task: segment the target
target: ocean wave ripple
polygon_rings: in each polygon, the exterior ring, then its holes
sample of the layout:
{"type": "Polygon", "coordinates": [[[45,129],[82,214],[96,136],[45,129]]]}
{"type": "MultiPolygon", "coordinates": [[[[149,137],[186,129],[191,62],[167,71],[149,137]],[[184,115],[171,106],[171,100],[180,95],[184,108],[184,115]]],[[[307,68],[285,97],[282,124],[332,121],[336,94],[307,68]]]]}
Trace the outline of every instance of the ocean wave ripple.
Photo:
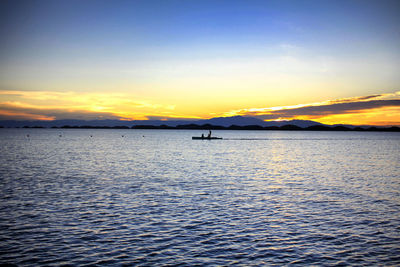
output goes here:
{"type": "Polygon", "coordinates": [[[164,144],[156,138],[142,142],[136,135],[118,145],[108,134],[100,141],[84,145],[76,135],[65,141],[50,141],[45,138],[38,144],[14,142],[11,149],[4,149],[1,160],[0,241],[0,262],[21,266],[88,265],[118,266],[122,265],[149,266],[181,265],[186,266],[206,265],[271,266],[293,265],[358,266],[393,265],[400,264],[400,215],[399,176],[398,154],[382,153],[381,147],[387,145],[396,150],[400,145],[390,141],[372,142],[366,152],[365,141],[358,143],[341,141],[334,144],[325,140],[318,144],[318,151],[306,148],[308,144],[289,144],[282,140],[274,144],[265,140],[249,148],[249,143],[226,144],[220,143],[213,148],[209,143],[179,143],[177,138],[164,144]],[[361,154],[346,152],[349,145],[357,147],[361,154]]]}

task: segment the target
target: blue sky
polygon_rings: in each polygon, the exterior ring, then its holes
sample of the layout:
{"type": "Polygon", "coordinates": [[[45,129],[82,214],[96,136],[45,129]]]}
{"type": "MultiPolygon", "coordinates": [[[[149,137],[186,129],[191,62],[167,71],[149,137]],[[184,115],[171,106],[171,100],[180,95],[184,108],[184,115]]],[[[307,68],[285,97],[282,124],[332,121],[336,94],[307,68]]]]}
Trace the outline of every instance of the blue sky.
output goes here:
{"type": "MultiPolygon", "coordinates": [[[[142,1],[6,1],[0,1],[0,33],[3,37],[0,46],[0,90],[90,93],[116,93],[126,94],[133,99],[156,106],[174,106],[175,113],[165,113],[165,116],[207,117],[199,110],[208,110],[210,115],[241,108],[280,106],[375,94],[392,93],[399,89],[400,79],[400,1],[142,1]],[[210,99],[210,92],[220,92],[215,96],[220,100],[210,99]]],[[[2,102],[23,101],[5,95],[2,102]]],[[[26,104],[36,104],[25,99],[26,104]]]]}

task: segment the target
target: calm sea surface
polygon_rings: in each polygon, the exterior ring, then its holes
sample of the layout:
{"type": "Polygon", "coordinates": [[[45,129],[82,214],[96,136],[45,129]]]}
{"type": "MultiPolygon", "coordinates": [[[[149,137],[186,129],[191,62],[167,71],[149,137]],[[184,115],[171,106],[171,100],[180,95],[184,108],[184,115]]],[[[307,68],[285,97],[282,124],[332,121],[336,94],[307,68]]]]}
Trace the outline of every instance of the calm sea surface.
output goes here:
{"type": "Polygon", "coordinates": [[[201,136],[202,131],[146,130],[116,130],[0,129],[0,263],[11,263],[19,266],[58,265],[132,265],[139,266],[188,265],[238,265],[247,266],[300,264],[305,265],[400,265],[400,133],[248,131],[216,131],[212,134],[227,138],[223,140],[190,140],[193,135],[201,136]]]}

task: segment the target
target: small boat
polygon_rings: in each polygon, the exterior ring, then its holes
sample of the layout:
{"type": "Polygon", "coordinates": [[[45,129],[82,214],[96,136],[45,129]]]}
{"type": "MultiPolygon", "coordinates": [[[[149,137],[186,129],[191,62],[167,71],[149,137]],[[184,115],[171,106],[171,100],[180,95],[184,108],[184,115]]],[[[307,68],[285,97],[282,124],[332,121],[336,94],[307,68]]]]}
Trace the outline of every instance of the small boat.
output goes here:
{"type": "Polygon", "coordinates": [[[223,139],[220,137],[213,137],[211,136],[212,132],[213,131],[209,130],[209,133],[206,137],[203,133],[200,137],[192,137],[192,140],[214,140],[223,139]]]}
{"type": "Polygon", "coordinates": [[[209,137],[203,136],[205,137],[192,137],[192,140],[219,140],[224,138],[221,137],[209,137]]]}

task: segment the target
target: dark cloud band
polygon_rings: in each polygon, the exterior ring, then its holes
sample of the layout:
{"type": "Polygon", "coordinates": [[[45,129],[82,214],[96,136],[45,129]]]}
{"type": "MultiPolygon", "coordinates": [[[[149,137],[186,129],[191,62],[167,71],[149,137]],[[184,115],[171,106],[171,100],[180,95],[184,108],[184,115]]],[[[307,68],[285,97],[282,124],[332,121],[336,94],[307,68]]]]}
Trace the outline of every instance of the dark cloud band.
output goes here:
{"type": "Polygon", "coordinates": [[[12,116],[7,116],[1,115],[2,111],[13,113],[17,113],[30,114],[34,117],[37,116],[41,116],[56,119],[58,120],[63,119],[80,119],[84,120],[103,119],[121,119],[121,118],[110,113],[102,112],[96,112],[81,110],[77,110],[71,111],[73,110],[59,109],[41,109],[29,108],[17,107],[12,105],[6,104],[0,104],[0,120],[17,119],[12,116]]]}
{"type": "Polygon", "coordinates": [[[370,101],[351,102],[339,103],[335,103],[326,105],[314,106],[309,106],[297,108],[277,110],[268,112],[268,114],[260,114],[260,112],[249,112],[242,115],[254,116],[267,120],[275,119],[280,118],[289,118],[297,116],[306,116],[321,117],[329,115],[337,114],[341,114],[358,113],[364,110],[386,107],[396,106],[400,106],[400,100],[374,100],[370,101]]]}

